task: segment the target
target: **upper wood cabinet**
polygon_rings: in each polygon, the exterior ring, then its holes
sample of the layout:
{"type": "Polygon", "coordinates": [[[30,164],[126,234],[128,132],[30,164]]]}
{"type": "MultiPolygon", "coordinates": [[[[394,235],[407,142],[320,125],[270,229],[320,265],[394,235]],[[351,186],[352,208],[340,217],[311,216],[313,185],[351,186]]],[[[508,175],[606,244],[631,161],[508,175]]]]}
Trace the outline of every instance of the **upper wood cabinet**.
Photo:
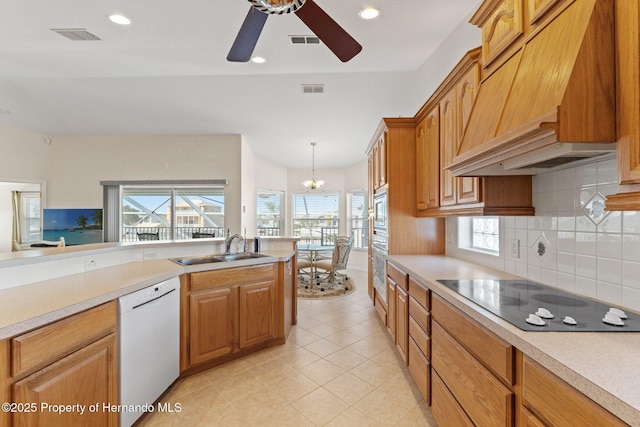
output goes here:
{"type": "Polygon", "coordinates": [[[524,17],[523,0],[492,0],[483,2],[481,6],[472,17],[471,23],[481,22],[482,40],[482,61],[485,68],[489,67],[504,52],[524,33],[524,17]]]}
{"type": "Polygon", "coordinates": [[[615,3],[616,9],[616,76],[617,80],[616,91],[617,137],[617,159],[621,192],[615,195],[607,195],[606,210],[640,210],[640,101],[640,44],[640,4],[636,1],[619,1],[615,3]]]}
{"type": "Polygon", "coordinates": [[[437,104],[418,124],[416,128],[416,160],[417,164],[416,175],[416,200],[418,210],[423,210],[436,208],[440,206],[440,107],[437,104]]]}
{"type": "Polygon", "coordinates": [[[531,181],[529,176],[505,176],[484,178],[474,177],[455,177],[451,171],[447,169],[457,154],[479,90],[481,73],[479,59],[481,49],[477,48],[466,54],[416,115],[416,207],[418,216],[484,215],[533,215],[531,181]]]}
{"type": "Polygon", "coordinates": [[[382,132],[378,137],[372,149],[372,157],[371,161],[373,169],[373,187],[374,191],[385,185],[387,182],[387,136],[386,132],[382,132]]]}

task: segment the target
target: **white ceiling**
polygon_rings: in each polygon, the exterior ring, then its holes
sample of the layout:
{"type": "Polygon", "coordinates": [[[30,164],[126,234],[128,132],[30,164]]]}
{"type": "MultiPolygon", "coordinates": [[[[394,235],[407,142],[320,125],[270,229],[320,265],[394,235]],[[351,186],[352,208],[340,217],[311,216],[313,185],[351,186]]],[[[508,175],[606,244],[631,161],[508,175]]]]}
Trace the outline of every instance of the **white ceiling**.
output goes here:
{"type": "Polygon", "coordinates": [[[226,62],[226,56],[251,5],[246,0],[107,0],[3,0],[0,16],[0,111],[0,123],[50,135],[211,134],[243,134],[255,154],[287,167],[309,167],[311,154],[310,141],[316,141],[316,168],[342,168],[365,159],[364,151],[379,121],[384,116],[413,115],[417,109],[401,96],[409,89],[406,73],[414,73],[451,31],[477,7],[481,0],[316,0],[317,4],[363,45],[363,51],[348,63],[342,63],[323,45],[291,45],[288,36],[312,34],[296,15],[269,16],[254,53],[268,59],[265,64],[226,62]],[[53,28],[85,28],[102,40],[73,42],[49,30],[53,28]],[[360,8],[371,5],[381,9],[377,20],[363,21],[356,16],[360,8]],[[114,25],[106,17],[115,12],[129,16],[134,23],[126,27],[114,25]],[[300,84],[325,84],[325,94],[302,95],[300,84]]]}

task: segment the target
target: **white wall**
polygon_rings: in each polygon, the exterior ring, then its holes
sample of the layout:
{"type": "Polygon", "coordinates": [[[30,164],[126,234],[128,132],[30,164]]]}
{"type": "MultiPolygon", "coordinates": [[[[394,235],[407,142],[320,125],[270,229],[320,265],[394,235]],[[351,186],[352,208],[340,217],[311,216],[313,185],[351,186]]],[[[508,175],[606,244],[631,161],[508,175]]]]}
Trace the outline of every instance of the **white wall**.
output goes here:
{"type": "Polygon", "coordinates": [[[457,248],[455,244],[458,232],[457,219],[447,218],[447,233],[454,233],[453,245],[447,244],[447,254],[494,267],[498,269],[586,296],[592,297],[631,309],[640,311],[640,211],[605,212],[602,219],[594,222],[590,201],[602,201],[605,196],[618,192],[616,160],[610,159],[540,174],[533,178],[533,200],[537,215],[530,217],[500,217],[500,256],[496,257],[480,254],[457,248]],[[537,243],[542,236],[548,242],[546,253],[541,257],[537,252],[537,243]],[[510,246],[514,240],[520,240],[520,258],[513,257],[510,246]]]}
{"type": "Polygon", "coordinates": [[[407,89],[406,98],[412,102],[415,107],[413,111],[417,112],[461,59],[466,52],[480,46],[482,38],[480,29],[468,22],[471,15],[461,21],[459,25],[455,27],[443,42],[416,72],[415,78],[411,79],[407,89]]]}
{"type": "Polygon", "coordinates": [[[60,136],[52,138],[50,149],[51,170],[49,176],[47,208],[87,208],[102,207],[103,192],[99,181],[108,180],[177,180],[200,179],[229,179],[229,184],[225,192],[225,220],[228,227],[235,230],[241,230],[241,135],[175,135],[147,135],[131,136],[60,136]]]}
{"type": "Polygon", "coordinates": [[[0,181],[23,182],[44,182],[47,178],[49,167],[50,146],[45,143],[45,136],[38,133],[2,125],[0,125],[0,181]]]}
{"type": "Polygon", "coordinates": [[[236,232],[240,233],[249,237],[255,235],[256,223],[256,188],[255,165],[255,156],[250,147],[243,138],[242,142],[241,159],[241,221],[240,228],[236,232]]]}

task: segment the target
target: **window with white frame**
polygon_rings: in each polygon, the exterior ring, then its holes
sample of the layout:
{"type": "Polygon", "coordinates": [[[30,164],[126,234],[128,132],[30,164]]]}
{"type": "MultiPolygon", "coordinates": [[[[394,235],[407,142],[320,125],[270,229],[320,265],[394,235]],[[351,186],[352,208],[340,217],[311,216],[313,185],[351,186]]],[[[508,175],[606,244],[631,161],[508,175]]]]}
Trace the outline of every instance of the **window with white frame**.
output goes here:
{"type": "Polygon", "coordinates": [[[282,208],[284,204],[284,192],[280,191],[265,191],[259,190],[257,193],[257,214],[256,219],[258,236],[279,236],[283,235],[283,221],[282,208]]]}
{"type": "Polygon", "coordinates": [[[325,245],[332,245],[338,234],[339,226],[339,193],[335,192],[314,192],[312,193],[299,193],[293,194],[293,235],[299,237],[301,242],[305,243],[325,245]]]}
{"type": "Polygon", "coordinates": [[[224,236],[224,187],[181,187],[159,186],[123,186],[121,202],[122,214],[122,232],[121,241],[156,240],[183,240],[196,238],[224,236]]]}
{"type": "Polygon", "coordinates": [[[463,218],[459,218],[458,224],[459,242],[459,247],[465,249],[473,250],[488,253],[494,255],[499,255],[499,219],[496,217],[467,217],[463,218]]]}
{"type": "Polygon", "coordinates": [[[353,248],[368,248],[368,219],[367,192],[364,190],[356,190],[347,193],[347,209],[348,211],[347,234],[353,237],[353,248]]]}
{"type": "Polygon", "coordinates": [[[499,250],[499,223],[498,218],[472,218],[472,241],[471,248],[497,253],[499,250]]]}
{"type": "Polygon", "coordinates": [[[41,205],[41,197],[40,192],[22,191],[24,192],[19,192],[20,201],[19,226],[21,230],[19,243],[29,243],[38,241],[42,238],[41,205]]]}

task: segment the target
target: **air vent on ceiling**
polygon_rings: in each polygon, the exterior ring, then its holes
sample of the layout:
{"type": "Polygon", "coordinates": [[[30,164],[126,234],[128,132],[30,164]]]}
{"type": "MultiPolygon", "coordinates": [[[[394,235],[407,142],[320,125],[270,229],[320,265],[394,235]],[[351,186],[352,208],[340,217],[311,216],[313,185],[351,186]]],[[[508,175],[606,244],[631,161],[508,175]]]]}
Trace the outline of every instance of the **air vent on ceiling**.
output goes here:
{"type": "Polygon", "coordinates": [[[302,93],[306,94],[317,93],[324,93],[324,85],[322,84],[303,84],[301,85],[302,89],[302,93]]]}
{"type": "Polygon", "coordinates": [[[81,28],[75,29],[50,29],[53,31],[73,41],[94,41],[101,40],[100,38],[89,32],[85,29],[81,28]]]}
{"type": "Polygon", "coordinates": [[[316,36],[290,36],[291,43],[294,44],[319,44],[320,42],[319,38],[316,36]]]}

